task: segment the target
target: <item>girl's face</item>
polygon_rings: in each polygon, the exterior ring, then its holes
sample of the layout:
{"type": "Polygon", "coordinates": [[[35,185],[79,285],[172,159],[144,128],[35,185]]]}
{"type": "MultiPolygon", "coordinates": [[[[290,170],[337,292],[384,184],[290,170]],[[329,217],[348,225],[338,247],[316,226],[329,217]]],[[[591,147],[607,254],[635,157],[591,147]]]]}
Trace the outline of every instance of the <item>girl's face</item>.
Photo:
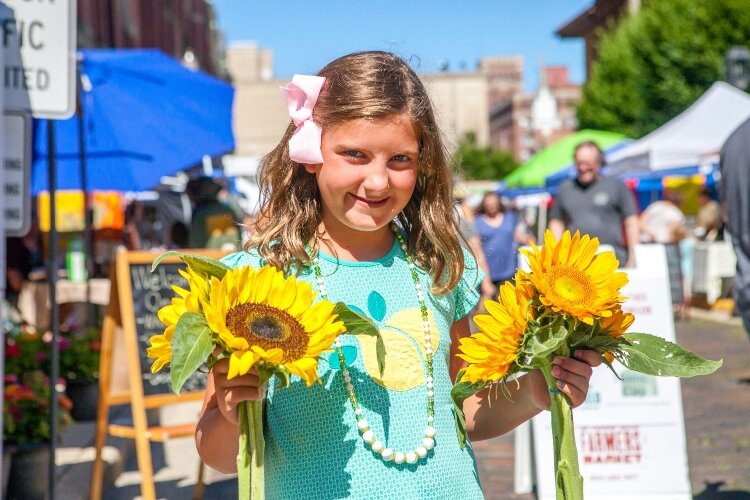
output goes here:
{"type": "Polygon", "coordinates": [[[416,185],[418,166],[418,140],[411,120],[404,114],[395,114],[378,119],[355,119],[325,128],[322,137],[323,164],[306,165],[307,172],[315,173],[323,204],[323,221],[327,232],[339,234],[386,231],[388,223],[400,213],[409,201],[416,185]]]}

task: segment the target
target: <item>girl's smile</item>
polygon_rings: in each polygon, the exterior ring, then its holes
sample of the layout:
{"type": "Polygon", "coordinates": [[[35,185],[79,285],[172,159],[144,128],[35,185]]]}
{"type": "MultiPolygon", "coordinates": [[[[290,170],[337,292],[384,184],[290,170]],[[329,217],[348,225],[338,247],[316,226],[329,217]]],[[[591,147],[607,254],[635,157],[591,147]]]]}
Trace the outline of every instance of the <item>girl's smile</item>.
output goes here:
{"type": "Polygon", "coordinates": [[[383,205],[387,202],[388,198],[379,199],[379,200],[361,198],[361,197],[355,195],[351,195],[359,202],[364,204],[369,207],[379,207],[383,205]]]}

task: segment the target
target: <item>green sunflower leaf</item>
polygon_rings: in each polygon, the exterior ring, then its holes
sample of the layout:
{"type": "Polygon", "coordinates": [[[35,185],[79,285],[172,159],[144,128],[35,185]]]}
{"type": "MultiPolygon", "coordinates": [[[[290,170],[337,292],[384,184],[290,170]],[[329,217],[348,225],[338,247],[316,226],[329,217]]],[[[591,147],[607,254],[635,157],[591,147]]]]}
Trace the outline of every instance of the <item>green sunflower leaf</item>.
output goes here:
{"type": "Polygon", "coordinates": [[[277,365],[272,373],[278,378],[278,388],[284,388],[288,386],[290,382],[291,376],[291,372],[282,365],[277,365]]]}
{"type": "Polygon", "coordinates": [[[528,355],[531,359],[531,365],[536,366],[534,361],[547,359],[554,353],[560,353],[566,349],[561,349],[568,337],[568,331],[565,326],[563,317],[558,317],[549,324],[534,326],[530,326],[524,340],[524,353],[528,355]]]}
{"type": "Polygon", "coordinates": [[[185,254],[180,257],[190,268],[199,273],[212,277],[216,277],[221,280],[230,268],[222,262],[216,259],[198,255],[191,255],[185,254]]]}
{"type": "Polygon", "coordinates": [[[364,335],[376,337],[376,355],[380,374],[383,375],[385,368],[385,356],[386,354],[384,342],[378,328],[370,319],[348,307],[344,302],[337,302],[333,312],[338,315],[338,318],[343,321],[346,327],[346,333],[353,335],[364,335]]]}
{"type": "Polygon", "coordinates": [[[151,272],[153,272],[163,260],[173,257],[180,257],[181,253],[174,251],[168,251],[159,255],[152,263],[151,272]]]}
{"type": "Polygon", "coordinates": [[[193,270],[201,274],[209,276],[214,276],[221,279],[230,268],[220,261],[206,256],[186,254],[175,251],[169,251],[161,254],[153,261],[151,270],[152,272],[157,268],[160,263],[166,259],[176,257],[180,259],[188,265],[193,270]]]}
{"type": "Polygon", "coordinates": [[[188,312],[179,317],[171,344],[172,354],[170,365],[170,372],[173,391],[178,395],[186,380],[204,364],[213,351],[212,335],[203,315],[196,312],[188,312]]]}
{"type": "Polygon", "coordinates": [[[657,336],[643,333],[628,333],[623,336],[623,340],[615,354],[616,358],[628,369],[649,375],[687,377],[710,374],[717,370],[722,364],[722,360],[708,360],[676,344],[657,336]]]}
{"type": "Polygon", "coordinates": [[[465,415],[463,411],[463,404],[465,400],[485,388],[487,383],[482,381],[474,383],[462,382],[461,381],[466,369],[461,369],[456,378],[457,382],[453,387],[451,391],[451,396],[453,400],[456,429],[459,445],[463,450],[468,439],[467,435],[465,415]]]}

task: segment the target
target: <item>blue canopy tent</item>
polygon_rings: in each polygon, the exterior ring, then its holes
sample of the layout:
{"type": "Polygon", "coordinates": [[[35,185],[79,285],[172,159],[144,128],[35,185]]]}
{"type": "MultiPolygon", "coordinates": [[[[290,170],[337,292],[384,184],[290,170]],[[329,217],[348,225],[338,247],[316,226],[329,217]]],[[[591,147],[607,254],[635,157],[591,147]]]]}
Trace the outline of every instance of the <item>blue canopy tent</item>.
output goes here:
{"type": "MultiPolygon", "coordinates": [[[[200,162],[203,156],[216,156],[233,150],[232,116],[233,88],[227,83],[207,74],[186,68],[169,56],[155,49],[92,49],[79,52],[79,66],[82,90],[79,101],[83,118],[84,156],[86,167],[86,186],[82,185],[81,152],[79,146],[79,116],[55,122],[57,189],[140,191],[152,188],[158,184],[161,177],[190,167],[200,162]]],[[[47,129],[45,120],[35,120],[31,183],[32,194],[48,189],[48,162],[47,129]]]]}
{"type": "Polygon", "coordinates": [[[716,192],[719,173],[718,164],[714,163],[706,165],[697,165],[666,169],[655,171],[624,174],[619,176],[628,186],[635,190],[638,196],[639,206],[641,210],[645,209],[650,203],[662,199],[666,181],[670,179],[678,179],[682,181],[698,177],[700,183],[714,192],[716,192]]]}

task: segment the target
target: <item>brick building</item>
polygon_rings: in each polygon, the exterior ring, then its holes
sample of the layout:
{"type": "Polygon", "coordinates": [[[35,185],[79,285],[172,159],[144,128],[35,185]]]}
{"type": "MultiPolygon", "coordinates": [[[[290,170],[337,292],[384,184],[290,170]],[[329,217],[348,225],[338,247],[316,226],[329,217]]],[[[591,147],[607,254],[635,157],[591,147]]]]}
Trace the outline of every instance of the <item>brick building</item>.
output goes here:
{"type": "Polygon", "coordinates": [[[617,23],[618,19],[625,15],[638,11],[641,6],[642,0],[595,0],[595,3],[557,30],[557,35],[563,38],[583,38],[585,43],[585,52],[587,75],[587,80],[590,76],[591,66],[596,59],[598,45],[601,35],[617,23]]]}
{"type": "Polygon", "coordinates": [[[223,41],[216,25],[214,8],[209,0],[120,0],[116,1],[78,0],[77,5],[78,31],[78,48],[110,47],[117,48],[157,48],[181,61],[185,64],[222,77],[226,76],[223,60],[223,41]]]}
{"type": "Polygon", "coordinates": [[[491,110],[498,104],[507,100],[517,93],[523,90],[523,56],[489,56],[481,58],[478,69],[479,72],[486,77],[488,89],[488,105],[491,110]]]}

